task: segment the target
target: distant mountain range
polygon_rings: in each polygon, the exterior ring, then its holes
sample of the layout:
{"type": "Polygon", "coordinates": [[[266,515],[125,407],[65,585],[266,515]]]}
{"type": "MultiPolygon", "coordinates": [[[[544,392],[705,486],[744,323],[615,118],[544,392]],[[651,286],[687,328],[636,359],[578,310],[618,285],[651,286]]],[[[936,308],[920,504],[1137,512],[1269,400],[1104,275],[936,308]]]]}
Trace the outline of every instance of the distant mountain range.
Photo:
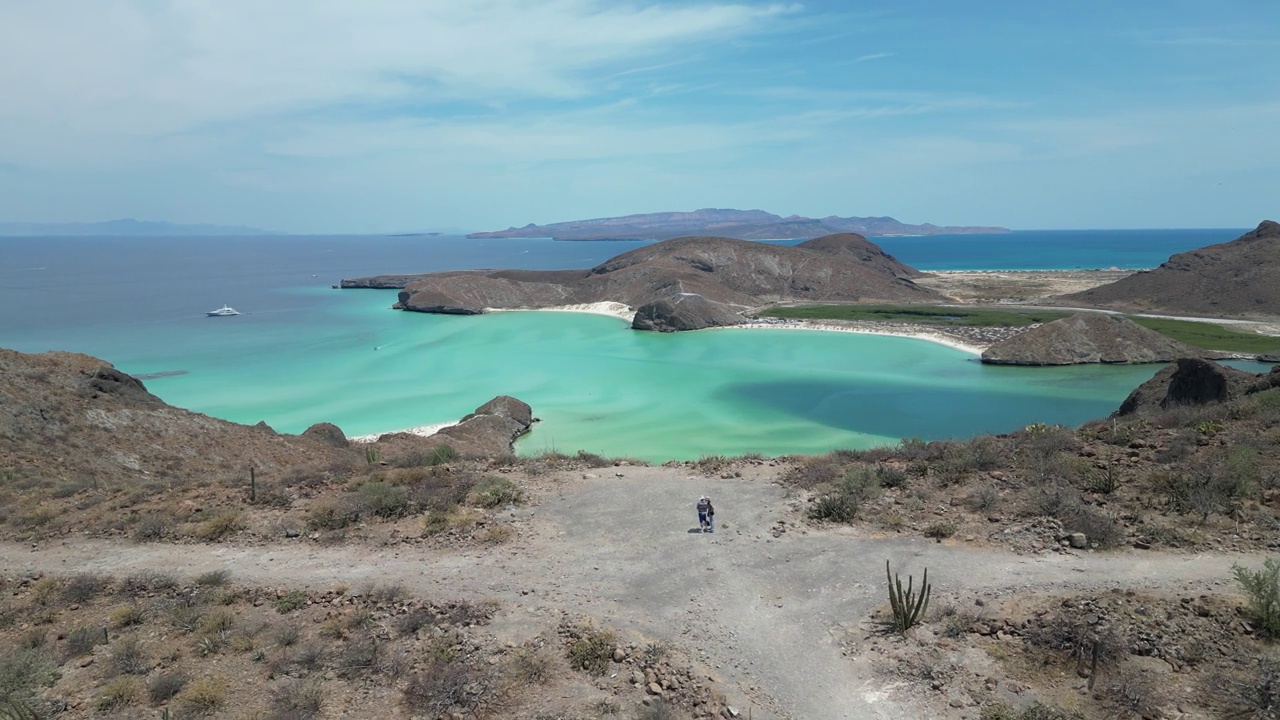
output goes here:
{"type": "Polygon", "coordinates": [[[1005,227],[946,226],[905,224],[891,217],[839,217],[811,218],[795,215],[784,217],[760,210],[707,209],[689,212],[664,212],[526,226],[499,231],[471,233],[468,238],[553,238],[559,240],[639,239],[644,240],[661,240],[687,236],[712,236],[754,240],[811,238],[850,232],[869,237],[875,236],[1004,233],[1011,232],[1005,227]]]}
{"type": "Polygon", "coordinates": [[[275,232],[252,227],[205,224],[178,224],[165,222],[143,221],[128,218],[102,222],[82,223],[0,223],[0,236],[234,236],[279,234],[275,232]]]}

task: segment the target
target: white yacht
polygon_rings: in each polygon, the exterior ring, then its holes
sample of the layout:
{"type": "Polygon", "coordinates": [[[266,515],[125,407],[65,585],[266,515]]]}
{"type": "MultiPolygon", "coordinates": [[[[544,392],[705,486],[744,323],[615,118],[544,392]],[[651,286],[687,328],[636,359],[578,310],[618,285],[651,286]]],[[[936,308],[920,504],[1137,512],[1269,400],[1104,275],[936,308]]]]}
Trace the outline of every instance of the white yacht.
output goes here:
{"type": "Polygon", "coordinates": [[[212,311],[208,311],[205,315],[212,317],[234,316],[240,314],[239,312],[229,306],[222,306],[224,307],[212,311]]]}

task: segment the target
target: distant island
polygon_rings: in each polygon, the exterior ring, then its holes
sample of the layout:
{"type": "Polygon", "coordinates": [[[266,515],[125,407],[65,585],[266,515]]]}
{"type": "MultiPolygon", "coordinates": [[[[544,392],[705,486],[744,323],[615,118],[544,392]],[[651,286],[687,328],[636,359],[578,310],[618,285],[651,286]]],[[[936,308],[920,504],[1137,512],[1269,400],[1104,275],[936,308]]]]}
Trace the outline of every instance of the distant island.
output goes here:
{"type": "Polygon", "coordinates": [[[37,236],[41,237],[68,236],[88,237],[93,236],[238,236],[271,235],[280,233],[253,227],[206,224],[182,224],[154,221],[142,221],[130,218],[109,221],[82,223],[0,223],[0,236],[37,236]]]}
{"type": "Polygon", "coordinates": [[[839,217],[811,218],[795,215],[783,217],[761,210],[707,209],[690,212],[663,212],[564,222],[545,225],[530,224],[523,227],[491,232],[469,233],[467,238],[551,238],[559,240],[663,240],[688,236],[715,236],[748,240],[813,238],[842,233],[856,233],[866,237],[879,236],[1008,233],[1008,228],[992,226],[940,226],[927,223],[918,225],[903,223],[891,217],[839,217]]]}

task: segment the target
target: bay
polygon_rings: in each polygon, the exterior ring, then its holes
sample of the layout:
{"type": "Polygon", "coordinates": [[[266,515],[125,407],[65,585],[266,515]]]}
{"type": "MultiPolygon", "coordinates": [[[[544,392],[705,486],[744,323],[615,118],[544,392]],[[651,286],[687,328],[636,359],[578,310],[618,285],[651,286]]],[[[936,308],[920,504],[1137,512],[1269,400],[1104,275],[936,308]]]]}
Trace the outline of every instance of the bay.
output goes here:
{"type": "MultiPolygon", "coordinates": [[[[531,240],[471,240],[447,237],[272,237],[262,238],[0,238],[0,346],[33,352],[55,349],[92,353],[131,373],[175,373],[146,381],[148,388],[172,404],[242,423],[264,420],[282,432],[298,432],[314,422],[333,421],[351,436],[452,421],[499,393],[528,401],[542,420],[520,444],[521,453],[586,451],[653,460],[758,452],[769,455],[882,445],[903,437],[944,438],[1011,430],[1031,422],[1074,424],[1107,414],[1156,367],[1004,368],[982,366],[964,352],[924,341],[842,333],[778,330],[724,330],[672,335],[633,332],[614,318],[566,313],[499,313],[477,317],[431,316],[390,311],[394,291],[329,289],[339,278],[382,273],[487,267],[585,268],[644,243],[531,240]],[[227,303],[245,313],[234,318],[206,318],[204,312],[227,303]]],[[[1232,238],[1238,230],[1088,234],[931,238],[881,238],[876,241],[908,263],[928,270],[965,263],[959,252],[966,245],[981,270],[1011,268],[1034,261],[1105,268],[1125,255],[1145,259],[1232,238]],[[1114,247],[1132,241],[1141,254],[1114,247]]]]}

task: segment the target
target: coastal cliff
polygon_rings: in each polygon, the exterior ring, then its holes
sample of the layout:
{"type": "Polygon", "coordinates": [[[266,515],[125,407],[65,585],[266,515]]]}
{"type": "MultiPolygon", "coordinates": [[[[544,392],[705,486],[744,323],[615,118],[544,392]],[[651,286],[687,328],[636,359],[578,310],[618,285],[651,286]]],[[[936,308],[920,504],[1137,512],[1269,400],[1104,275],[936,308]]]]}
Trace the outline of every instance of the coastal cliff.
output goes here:
{"type": "Polygon", "coordinates": [[[590,269],[550,271],[505,270],[440,272],[416,276],[402,275],[342,280],[342,288],[403,286],[396,307],[417,312],[476,315],[490,309],[541,308],[611,302],[642,309],[633,322],[635,329],[673,331],[741,324],[741,311],[775,302],[866,302],[907,303],[940,302],[946,298],[911,281],[924,274],[902,263],[860,235],[848,233],[817,238],[791,247],[718,237],[691,237],[669,240],[621,254],[590,269]]]}

